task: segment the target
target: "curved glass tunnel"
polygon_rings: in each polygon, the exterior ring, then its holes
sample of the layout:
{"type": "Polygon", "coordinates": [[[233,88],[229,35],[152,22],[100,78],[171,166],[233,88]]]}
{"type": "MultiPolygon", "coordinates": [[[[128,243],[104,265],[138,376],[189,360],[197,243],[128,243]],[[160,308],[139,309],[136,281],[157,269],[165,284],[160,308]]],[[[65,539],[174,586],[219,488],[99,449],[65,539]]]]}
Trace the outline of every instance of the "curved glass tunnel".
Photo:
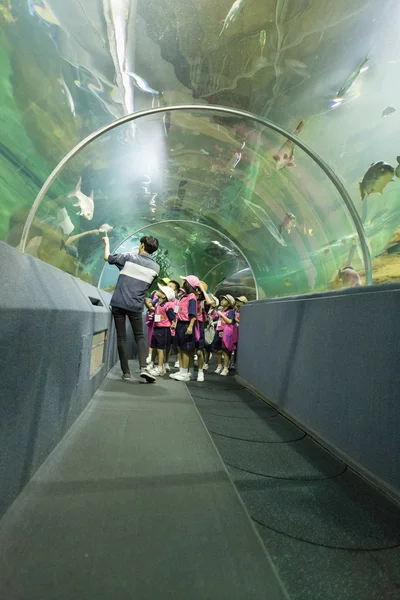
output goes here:
{"type": "Polygon", "coordinates": [[[113,282],[100,277],[103,269],[101,231],[107,230],[114,250],[124,243],[125,249],[137,242],[137,233],[148,227],[161,239],[160,261],[168,251],[165,274],[176,278],[188,271],[207,277],[211,272],[214,285],[247,266],[253,272],[259,298],[281,296],[328,290],[339,286],[337,271],[349,264],[363,274],[363,258],[356,226],[341,195],[317,163],[300,148],[296,148],[296,170],[285,165],[294,151],[295,143],[252,118],[241,114],[225,114],[223,108],[197,108],[168,110],[140,117],[105,132],[76,153],[62,169],[39,205],[9,232],[10,242],[16,244],[22,239],[25,251],[93,284],[109,287],[113,282]]]}
{"type": "MultiPolygon", "coordinates": [[[[233,106],[267,117],[292,132],[301,120],[305,126],[299,135],[339,173],[362,219],[372,252],[374,283],[386,283],[400,279],[399,240],[399,182],[394,176],[388,185],[374,189],[367,176],[368,197],[360,200],[359,182],[364,180],[371,164],[384,160],[394,172],[398,153],[396,132],[400,116],[397,105],[399,73],[399,8],[396,0],[336,2],[334,11],[329,0],[318,2],[279,3],[254,0],[221,29],[233,3],[208,0],[200,5],[190,5],[184,0],[175,0],[167,6],[163,2],[143,0],[90,2],[53,0],[43,2],[2,0],[0,7],[0,78],[1,100],[0,191],[1,197],[0,238],[15,246],[19,245],[21,225],[47,175],[71,148],[91,132],[124,115],[154,106],[191,103],[233,106]]],[[[307,284],[287,279],[284,291],[276,283],[271,275],[271,291],[259,294],[277,295],[312,289],[312,274],[307,284]]],[[[292,195],[292,186],[285,181],[307,180],[289,166],[276,183],[278,194],[292,195]]],[[[89,265],[63,264],[66,269],[92,281],[97,281],[89,265]]],[[[326,243],[347,238],[346,228],[338,234],[336,222],[331,224],[336,234],[327,236],[326,243]]],[[[314,289],[323,289],[332,276],[332,263],[323,283],[317,278],[314,289]]],[[[51,192],[54,201],[67,191],[56,184],[51,192]]],[[[79,168],[85,185],[91,186],[90,176],[79,168]]],[[[308,220],[296,215],[302,228],[309,229],[308,220]]],[[[39,239],[35,239],[28,250],[35,254],[39,239]]],[[[78,251],[83,258],[84,239],[80,241],[78,251]]],[[[43,257],[49,253],[43,246],[38,253],[43,257]]],[[[323,217],[331,219],[328,205],[323,217]]],[[[77,183],[68,180],[68,190],[77,183]]],[[[252,213],[245,220],[252,224],[252,213]]],[[[305,264],[305,273],[313,271],[305,264]]]]}

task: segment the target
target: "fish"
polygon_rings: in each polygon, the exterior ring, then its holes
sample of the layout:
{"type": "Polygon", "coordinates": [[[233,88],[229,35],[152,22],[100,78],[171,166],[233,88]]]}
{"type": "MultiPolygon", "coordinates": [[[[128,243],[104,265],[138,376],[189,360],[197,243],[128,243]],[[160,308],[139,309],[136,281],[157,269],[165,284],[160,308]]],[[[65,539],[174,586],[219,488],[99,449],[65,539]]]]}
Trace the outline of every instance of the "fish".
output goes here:
{"type": "Polygon", "coordinates": [[[26,246],[25,251],[25,253],[35,257],[39,257],[37,253],[42,241],[43,241],[43,236],[36,236],[32,238],[31,239],[26,246]]]}
{"type": "MultiPolygon", "coordinates": [[[[294,161],[294,149],[295,143],[291,140],[288,139],[282,146],[278,151],[273,157],[277,164],[276,166],[277,170],[282,169],[286,167],[295,167],[296,165],[294,161]]],[[[294,133],[294,135],[298,136],[302,130],[304,126],[304,121],[300,121],[294,133]]]]}
{"type": "Polygon", "coordinates": [[[186,195],[186,190],[183,188],[187,185],[188,181],[186,180],[181,180],[179,186],[177,194],[178,198],[182,201],[183,201],[186,195]]]}
{"type": "Polygon", "coordinates": [[[286,67],[290,72],[304,77],[305,78],[309,77],[309,72],[308,68],[306,64],[298,60],[294,59],[286,59],[285,62],[286,67]]]}
{"type": "Polygon", "coordinates": [[[264,48],[266,44],[266,32],[265,30],[261,30],[259,38],[261,50],[261,57],[262,59],[263,55],[264,48]]]}
{"type": "Polygon", "coordinates": [[[282,237],[278,229],[272,220],[263,208],[242,197],[242,199],[248,207],[256,216],[270,232],[273,237],[283,246],[287,246],[286,242],[282,237]]]}
{"type": "Polygon", "coordinates": [[[289,287],[292,286],[292,282],[290,280],[286,279],[283,282],[285,286],[289,287]]]}
{"type": "Polygon", "coordinates": [[[386,246],[384,250],[379,254],[375,256],[379,257],[390,254],[399,254],[400,252],[400,243],[399,238],[397,235],[397,240],[390,243],[386,246]]]}
{"type": "Polygon", "coordinates": [[[77,258],[79,257],[79,253],[77,247],[72,245],[65,244],[65,242],[63,241],[61,241],[60,249],[63,250],[69,255],[75,258],[77,258]]]}
{"type": "Polygon", "coordinates": [[[245,146],[245,142],[244,141],[239,151],[234,154],[233,158],[229,161],[228,166],[228,170],[233,171],[239,163],[242,157],[242,150],[243,150],[245,146]]]}
{"type": "Polygon", "coordinates": [[[361,200],[373,193],[383,194],[382,193],[387,184],[391,182],[395,173],[394,168],[390,164],[380,161],[372,164],[365,174],[362,180],[359,184],[360,196],[361,200]]]}
{"type": "Polygon", "coordinates": [[[396,110],[394,107],[388,106],[382,113],[382,117],[384,118],[397,111],[396,110]]]}
{"type": "Polygon", "coordinates": [[[224,31],[229,27],[229,25],[235,21],[242,10],[243,10],[246,0],[235,0],[223,23],[223,27],[219,35],[221,36],[224,31]]]}
{"type": "Polygon", "coordinates": [[[207,156],[209,155],[209,151],[208,153],[205,149],[202,149],[204,148],[200,149],[200,152],[205,155],[207,156]]]}
{"type": "Polygon", "coordinates": [[[352,72],[347,78],[343,84],[337,92],[335,100],[343,99],[344,95],[348,92],[350,88],[360,74],[362,72],[368,68],[364,66],[369,61],[370,57],[367,55],[352,72]]]}
{"type": "Polygon", "coordinates": [[[133,79],[134,83],[141,91],[154,95],[160,95],[160,92],[150,87],[148,83],[141,77],[135,73],[131,72],[126,72],[127,75],[133,79]]]}
{"type": "Polygon", "coordinates": [[[296,226],[297,220],[294,214],[292,213],[286,213],[286,214],[279,228],[281,234],[283,230],[287,230],[289,234],[290,233],[292,228],[296,226]]]}
{"type": "Polygon", "coordinates": [[[59,20],[56,16],[46,0],[28,0],[29,11],[32,16],[36,15],[49,25],[55,25],[61,28],[61,24],[59,20]]]}
{"type": "Polygon", "coordinates": [[[67,196],[69,198],[77,197],[78,202],[72,206],[80,208],[80,212],[77,213],[77,215],[81,216],[88,220],[92,220],[94,212],[94,197],[93,190],[89,197],[82,193],[81,189],[82,179],[80,176],[76,189],[67,196]]]}
{"type": "Polygon", "coordinates": [[[61,85],[63,89],[63,93],[65,94],[67,100],[70,107],[71,112],[74,117],[76,116],[76,110],[73,98],[71,92],[68,87],[65,81],[61,76],[58,80],[61,85]]]}
{"type": "Polygon", "coordinates": [[[108,233],[113,230],[113,227],[106,223],[105,223],[98,228],[99,232],[104,233],[108,233]]]}
{"type": "Polygon", "coordinates": [[[343,269],[339,269],[338,274],[338,278],[342,283],[343,287],[357,287],[361,286],[361,280],[359,274],[352,266],[348,266],[343,269]]]}
{"type": "Polygon", "coordinates": [[[69,236],[72,232],[74,230],[74,226],[65,208],[62,209],[57,212],[57,218],[61,228],[62,228],[64,235],[65,235],[69,236]]]}
{"type": "Polygon", "coordinates": [[[395,173],[396,177],[400,177],[400,156],[397,156],[396,159],[399,164],[397,166],[395,170],[395,173]]]}

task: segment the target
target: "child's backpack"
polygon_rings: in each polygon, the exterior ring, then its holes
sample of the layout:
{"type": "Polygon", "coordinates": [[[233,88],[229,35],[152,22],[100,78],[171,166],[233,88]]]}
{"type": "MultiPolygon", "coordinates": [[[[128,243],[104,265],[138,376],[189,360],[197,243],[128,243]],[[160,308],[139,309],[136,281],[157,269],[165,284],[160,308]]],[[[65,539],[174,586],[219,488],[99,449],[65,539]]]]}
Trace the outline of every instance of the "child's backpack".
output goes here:
{"type": "Polygon", "coordinates": [[[205,330],[205,341],[207,345],[211,345],[213,343],[215,336],[215,322],[211,319],[213,318],[209,317],[207,326],[205,330]]]}

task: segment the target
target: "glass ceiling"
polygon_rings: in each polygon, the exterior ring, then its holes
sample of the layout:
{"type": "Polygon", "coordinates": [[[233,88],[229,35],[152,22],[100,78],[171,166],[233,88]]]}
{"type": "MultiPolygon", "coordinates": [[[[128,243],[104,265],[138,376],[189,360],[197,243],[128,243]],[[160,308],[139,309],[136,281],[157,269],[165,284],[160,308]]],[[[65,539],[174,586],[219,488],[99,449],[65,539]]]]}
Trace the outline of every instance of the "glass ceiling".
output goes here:
{"type": "MultiPolygon", "coordinates": [[[[35,197],[54,167],[79,141],[98,128],[135,111],[178,104],[214,104],[247,110],[266,117],[293,133],[301,122],[299,137],[313,147],[339,175],[362,219],[371,246],[374,283],[399,280],[398,242],[400,182],[397,177],[400,75],[400,7],[396,1],[260,0],[205,0],[200,3],[177,0],[0,0],[0,192],[0,239],[18,248],[35,197]],[[367,173],[371,163],[386,162],[384,173],[367,173]],[[360,200],[359,181],[369,195],[360,200]]],[[[287,139],[248,119],[185,110],[145,117],[105,134],[77,155],[52,185],[35,216],[24,250],[96,285],[113,285],[103,268],[101,235],[89,232],[109,224],[112,247],[136,245],[138,233],[150,231],[160,238],[170,274],[176,276],[192,270],[205,277],[210,269],[213,284],[248,267],[254,273],[259,297],[275,297],[338,287],[337,272],[349,263],[363,275],[363,262],[357,233],[339,194],[318,166],[297,147],[294,152],[294,166],[282,147],[287,139]],[[77,198],[69,198],[81,177],[83,195],[95,194],[93,218],[78,214],[77,198]]]]}

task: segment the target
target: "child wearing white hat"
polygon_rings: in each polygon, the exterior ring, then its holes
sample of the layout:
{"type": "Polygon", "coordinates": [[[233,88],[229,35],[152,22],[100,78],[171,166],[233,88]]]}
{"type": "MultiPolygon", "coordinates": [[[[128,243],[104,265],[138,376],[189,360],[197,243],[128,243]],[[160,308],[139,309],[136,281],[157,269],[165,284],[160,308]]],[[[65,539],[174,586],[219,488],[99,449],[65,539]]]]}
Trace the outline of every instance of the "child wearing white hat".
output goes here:
{"type": "Polygon", "coordinates": [[[173,289],[168,286],[158,285],[160,291],[156,291],[159,301],[155,308],[154,321],[154,328],[151,343],[151,347],[157,351],[158,361],[158,365],[150,373],[155,376],[162,376],[166,374],[165,365],[165,355],[169,350],[171,346],[171,325],[176,321],[175,304],[175,294],[173,289]]]}

